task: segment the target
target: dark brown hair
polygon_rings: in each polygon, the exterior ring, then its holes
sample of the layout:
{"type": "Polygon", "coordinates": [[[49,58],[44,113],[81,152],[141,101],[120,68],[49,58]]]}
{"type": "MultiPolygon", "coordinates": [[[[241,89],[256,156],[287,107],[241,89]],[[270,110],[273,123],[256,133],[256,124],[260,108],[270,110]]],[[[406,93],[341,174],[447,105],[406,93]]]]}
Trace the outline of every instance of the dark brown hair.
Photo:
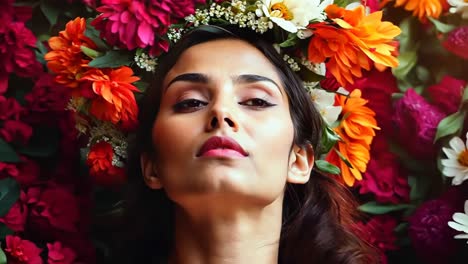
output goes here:
{"type": "MultiPolygon", "coordinates": [[[[118,257],[120,261],[132,263],[165,263],[173,247],[174,223],[174,206],[163,190],[153,190],[146,186],[141,173],[140,154],[154,152],[151,134],[153,124],[158,113],[162,94],[162,83],[167,73],[175,64],[182,53],[187,49],[197,44],[218,39],[233,38],[248,42],[262,52],[276,68],[288,96],[291,116],[294,127],[294,143],[300,146],[310,144],[317,150],[320,146],[321,131],[324,125],[322,119],[304,88],[301,80],[288,66],[266,38],[248,30],[231,27],[202,26],[186,34],[165,56],[160,58],[160,64],[152,83],[140,104],[139,128],[129,150],[128,183],[128,196],[125,203],[126,218],[124,225],[128,231],[125,237],[125,250],[127,258],[118,257]]],[[[376,254],[370,246],[359,239],[351,230],[354,219],[355,205],[346,188],[335,179],[321,174],[314,169],[308,183],[303,185],[287,184],[283,206],[283,221],[279,249],[279,263],[377,263],[376,254]]]]}

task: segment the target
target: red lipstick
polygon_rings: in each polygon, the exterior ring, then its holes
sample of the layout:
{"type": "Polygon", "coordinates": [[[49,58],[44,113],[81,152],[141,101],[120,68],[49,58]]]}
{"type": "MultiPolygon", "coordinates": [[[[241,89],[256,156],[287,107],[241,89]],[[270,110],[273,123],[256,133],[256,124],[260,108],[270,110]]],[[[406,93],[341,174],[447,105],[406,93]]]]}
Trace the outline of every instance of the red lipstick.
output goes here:
{"type": "Polygon", "coordinates": [[[202,146],[197,154],[197,157],[245,157],[249,155],[233,138],[227,137],[213,136],[206,141],[202,146]]]}

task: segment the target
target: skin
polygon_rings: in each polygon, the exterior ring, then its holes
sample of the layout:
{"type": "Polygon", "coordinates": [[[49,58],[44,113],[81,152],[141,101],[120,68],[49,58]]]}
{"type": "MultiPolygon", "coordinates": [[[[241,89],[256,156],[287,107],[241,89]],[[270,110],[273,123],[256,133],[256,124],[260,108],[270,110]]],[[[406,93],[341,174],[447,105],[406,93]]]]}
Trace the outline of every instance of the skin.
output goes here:
{"type": "Polygon", "coordinates": [[[176,221],[175,248],[171,255],[170,263],[277,263],[284,189],[287,182],[300,184],[307,183],[313,164],[313,152],[311,147],[301,148],[293,144],[294,130],[289,110],[289,103],[282,83],[274,67],[260,51],[244,41],[227,39],[212,41],[196,45],[186,50],[164,79],[161,106],[152,131],[155,155],[142,155],[141,162],[145,181],[150,188],[157,189],[163,188],[167,196],[176,203],[175,216],[176,221]],[[228,136],[237,141],[249,154],[245,157],[201,157],[196,156],[204,142],[212,136],[228,136]]]}

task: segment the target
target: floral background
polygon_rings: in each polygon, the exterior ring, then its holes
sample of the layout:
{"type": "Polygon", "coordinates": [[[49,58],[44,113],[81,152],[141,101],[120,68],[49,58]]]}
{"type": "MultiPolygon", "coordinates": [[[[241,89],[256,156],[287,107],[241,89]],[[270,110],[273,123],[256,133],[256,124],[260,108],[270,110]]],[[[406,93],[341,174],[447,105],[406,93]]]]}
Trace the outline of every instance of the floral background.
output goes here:
{"type": "MultiPolygon", "coordinates": [[[[180,32],[168,27],[173,21],[194,14],[196,5],[206,1],[131,0],[0,0],[0,134],[0,263],[104,263],[112,253],[108,245],[108,232],[112,232],[112,217],[119,213],[120,192],[125,182],[126,135],[136,127],[138,93],[145,89],[157,64],[156,56],[168,49],[169,42],[159,36],[167,33],[169,39],[177,38],[180,32]]],[[[358,233],[381,251],[383,263],[468,263],[468,120],[468,3],[464,0],[362,0],[368,14],[383,10],[384,19],[400,27],[401,32],[393,43],[399,63],[397,67],[389,68],[379,65],[364,67],[362,74],[354,74],[352,83],[344,75],[328,74],[319,82],[325,91],[335,91],[328,106],[318,105],[321,110],[332,112],[339,108],[340,124],[331,128],[342,138],[324,158],[328,163],[316,164],[327,169],[331,177],[336,177],[349,187],[360,203],[359,209],[365,217],[355,226],[358,233]],[[362,131],[352,138],[348,129],[353,123],[362,131]],[[338,87],[343,87],[352,94],[344,96],[338,87]],[[334,168],[340,168],[341,174],[333,176],[334,168]]],[[[315,54],[322,54],[326,48],[314,43],[315,54]]],[[[350,1],[340,0],[334,3],[345,8],[350,1]]],[[[327,69],[331,69],[335,56],[327,61],[327,69]]],[[[310,92],[314,100],[324,94],[310,92]]],[[[316,37],[323,31],[317,26],[316,37]]],[[[262,27],[260,19],[256,25],[262,27]]]]}

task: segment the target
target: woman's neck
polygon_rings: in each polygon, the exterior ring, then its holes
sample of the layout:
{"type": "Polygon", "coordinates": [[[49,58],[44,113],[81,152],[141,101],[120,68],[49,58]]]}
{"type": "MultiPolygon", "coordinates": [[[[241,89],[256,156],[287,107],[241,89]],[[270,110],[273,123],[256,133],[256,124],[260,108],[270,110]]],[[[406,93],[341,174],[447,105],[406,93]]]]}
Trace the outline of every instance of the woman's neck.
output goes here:
{"type": "Polygon", "coordinates": [[[282,201],[276,201],[268,205],[248,208],[229,205],[211,207],[206,205],[198,208],[195,212],[192,210],[176,209],[175,244],[170,259],[171,264],[199,263],[208,264],[239,263],[274,264],[278,263],[278,255],[281,226],[282,201]]]}

